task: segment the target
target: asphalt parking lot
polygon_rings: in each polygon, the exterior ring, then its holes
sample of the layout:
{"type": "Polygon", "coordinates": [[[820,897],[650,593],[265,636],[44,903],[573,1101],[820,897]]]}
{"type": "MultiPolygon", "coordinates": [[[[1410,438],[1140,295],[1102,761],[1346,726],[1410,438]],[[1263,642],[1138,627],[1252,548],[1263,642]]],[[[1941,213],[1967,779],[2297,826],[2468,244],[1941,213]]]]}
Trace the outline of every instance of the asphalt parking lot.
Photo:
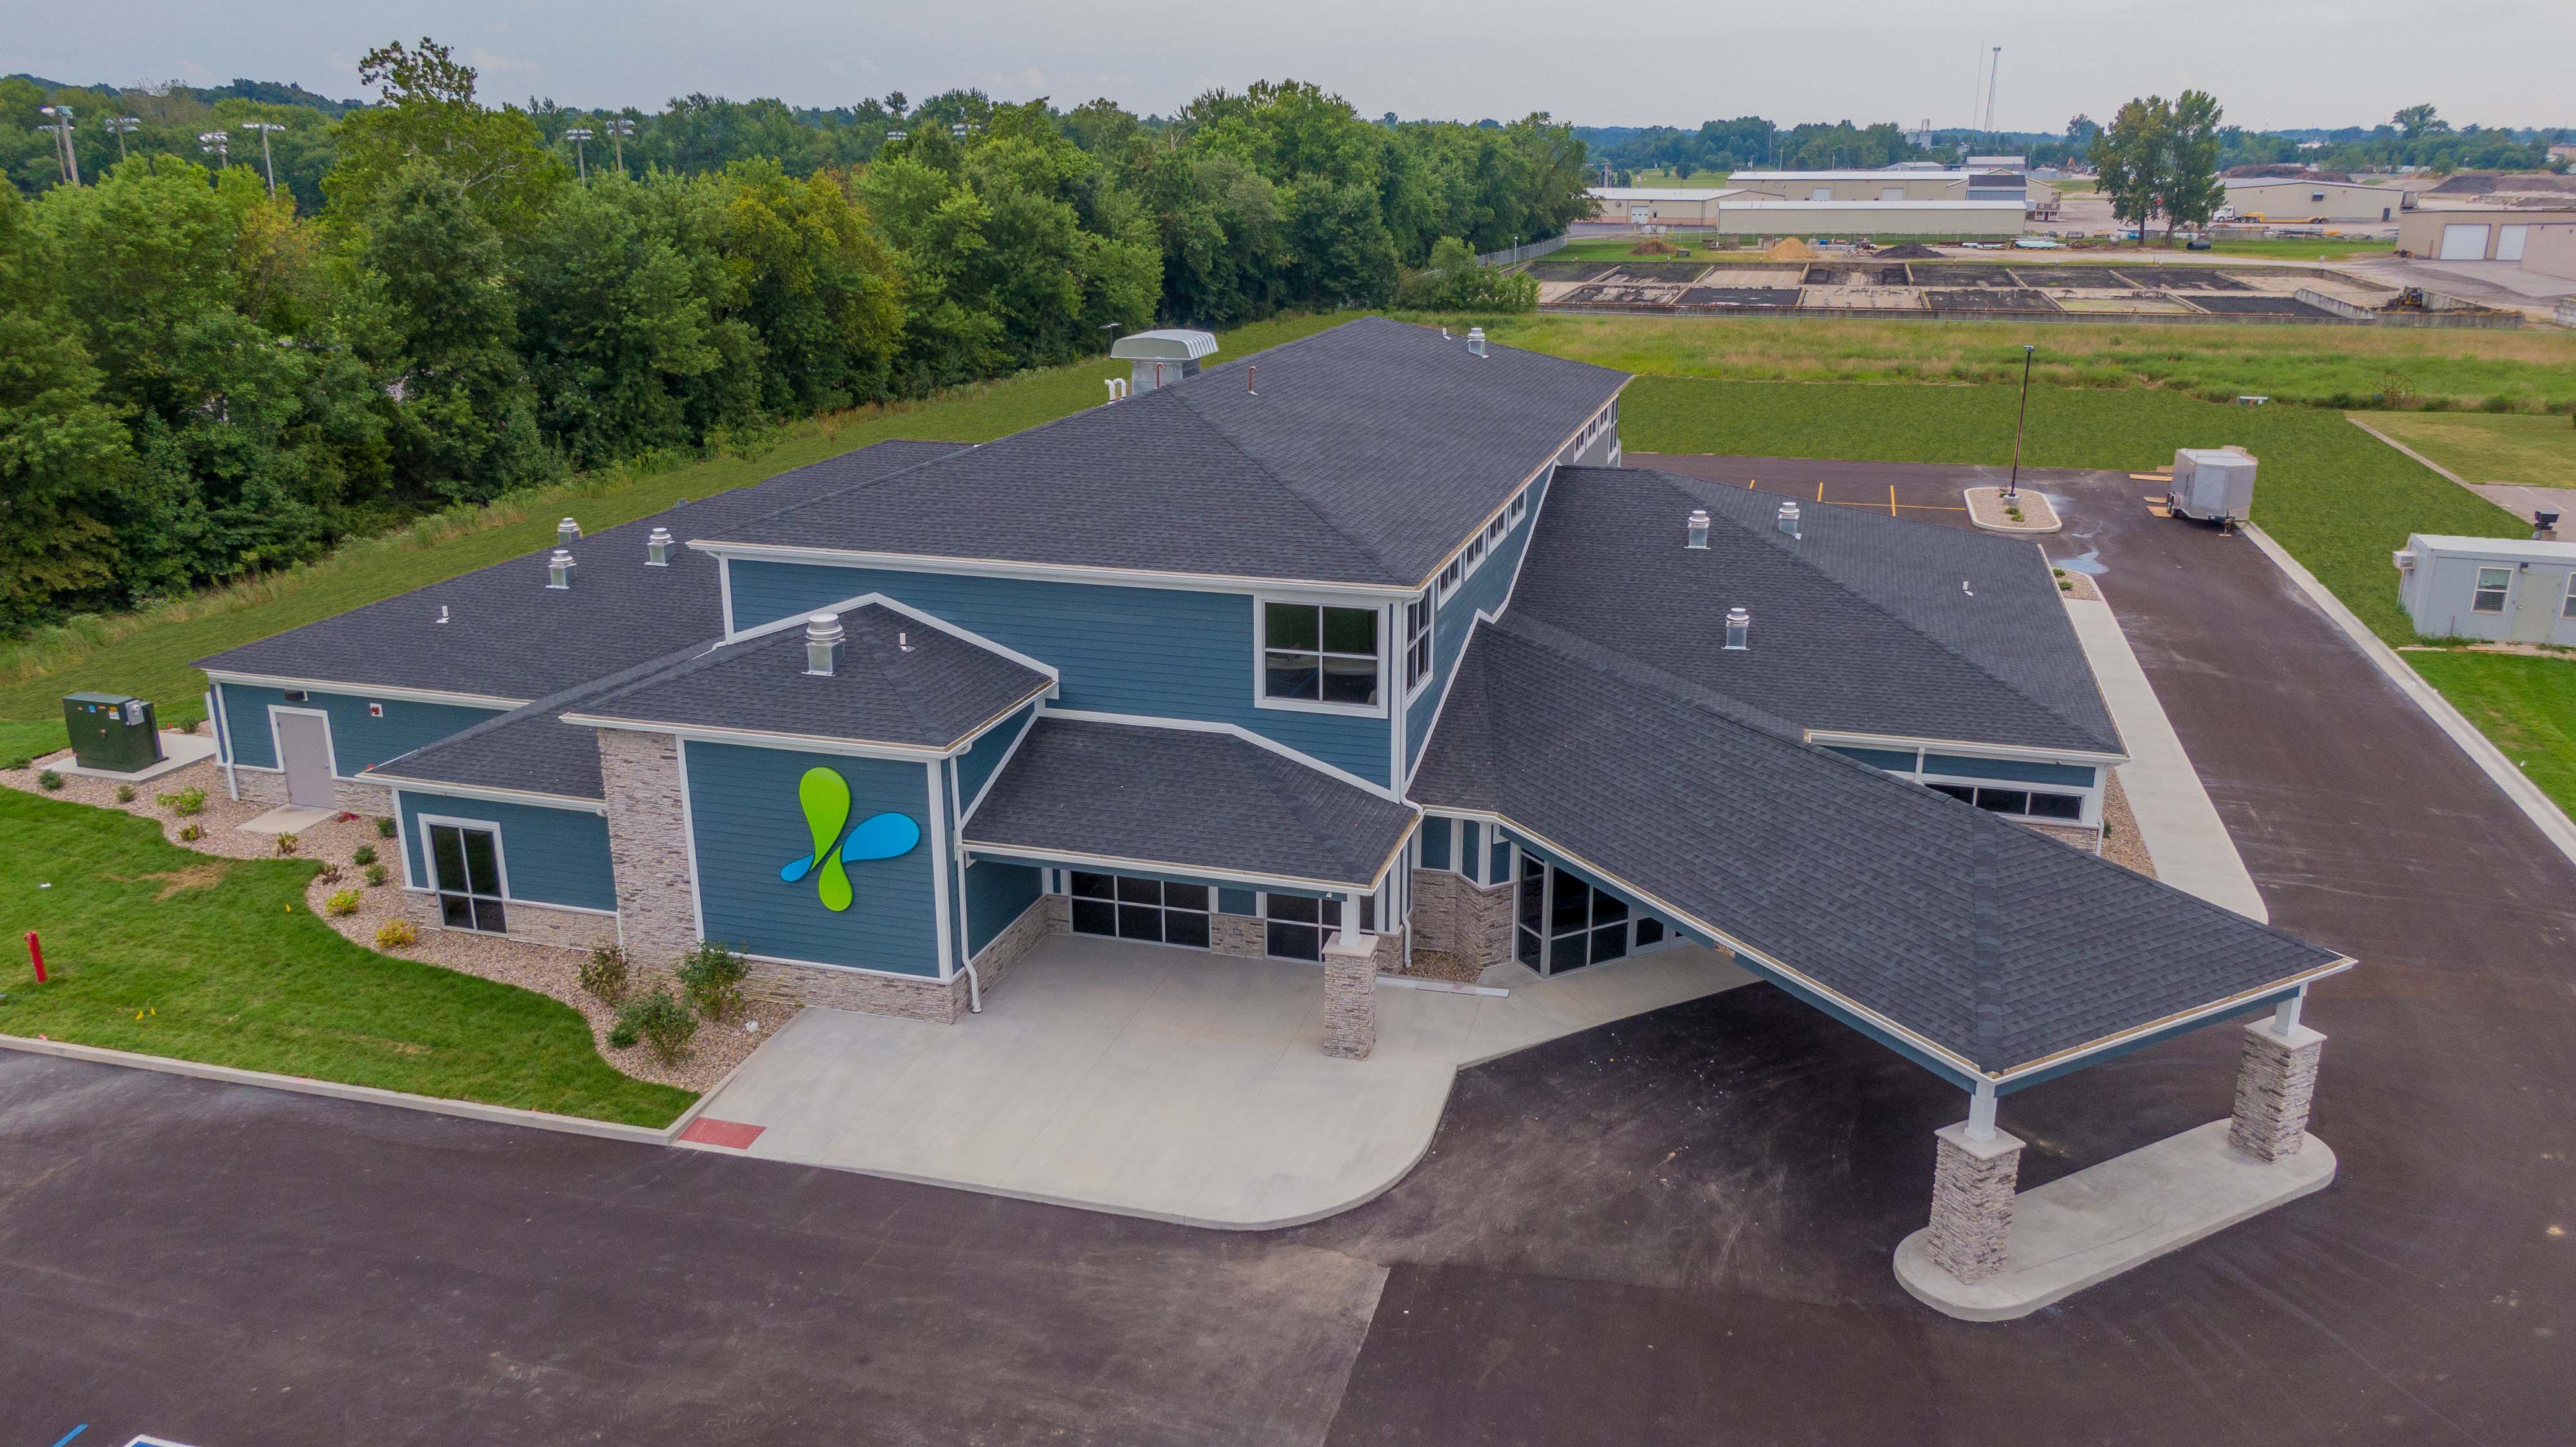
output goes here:
{"type": "MultiPolygon", "coordinates": [[[[2320,988],[2307,1019],[2329,1035],[2314,1127],[2344,1163],[2334,1187],[2014,1324],[1952,1323],[1902,1295],[1887,1254],[1926,1208],[1933,1129],[1960,1114],[1957,1094],[1767,987],[1749,987],[1585,1033],[1465,1073],[1430,1157],[1398,1188],[1362,1209],[1288,1233],[1209,1233],[771,1163],[592,1141],[31,1057],[0,1054],[0,1298],[16,1331],[0,1363],[0,1444],[149,1431],[200,1447],[349,1442],[1390,1443],[2557,1443],[2571,1439],[2576,1325],[2576,870],[2245,541],[2149,516],[2125,475],[2024,471],[2075,518],[2051,555],[2098,552],[2103,585],[2281,927],[2359,955],[2362,966],[2320,988]]],[[[2227,1113],[2234,1044],[2213,1030],[2012,1096],[2003,1107],[2030,1185],[2227,1113]]],[[[1957,490],[1992,470],[1631,455],[1630,462],[1964,525],[1957,490]]]]}

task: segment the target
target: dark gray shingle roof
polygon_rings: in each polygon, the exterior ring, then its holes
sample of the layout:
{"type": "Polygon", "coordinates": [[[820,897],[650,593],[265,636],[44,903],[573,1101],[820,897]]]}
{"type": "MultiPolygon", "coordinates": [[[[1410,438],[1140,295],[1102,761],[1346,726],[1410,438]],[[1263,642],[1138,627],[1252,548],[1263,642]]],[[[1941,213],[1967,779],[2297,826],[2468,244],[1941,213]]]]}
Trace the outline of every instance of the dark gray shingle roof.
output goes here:
{"type": "Polygon", "coordinates": [[[1415,810],[1225,733],[1040,717],[962,831],[966,844],[1139,861],[1180,873],[1217,870],[1368,889],[1414,825],[1415,810]]]}
{"type": "Polygon", "coordinates": [[[2125,751],[2043,558],[2032,541],[1887,517],[1855,506],[1805,505],[1798,539],[1778,531],[1776,495],[1648,470],[1567,467],[1556,474],[1511,609],[1804,728],[2111,753],[2125,751]],[[1739,604],[1752,614],[1753,648],[1725,651],[1723,616],[1739,604]],[[1714,522],[1706,552],[1684,548],[1688,513],[1705,507],[1714,522]]]}
{"type": "Polygon", "coordinates": [[[692,528],[691,539],[1193,574],[1417,586],[1626,382],[1622,372],[1496,345],[1481,360],[1435,330],[1367,317],[1258,354],[1258,391],[1247,391],[1245,364],[1235,363],[1121,403],[1106,404],[855,489],[724,529],[692,528]]]}
{"type": "Polygon", "coordinates": [[[879,605],[868,604],[839,613],[845,636],[839,661],[830,677],[807,674],[805,629],[801,624],[717,648],[625,684],[599,689],[559,712],[648,724],[737,729],[906,747],[944,749],[1052,687],[1052,677],[974,642],[879,605]]]}
{"type": "Polygon", "coordinates": [[[1492,812],[1988,1071],[2001,1072],[2334,964],[2340,957],[1956,801],[1773,732],[1715,693],[1602,651],[1518,611],[1475,632],[1410,794],[1425,807],[1492,812]]]}
{"type": "Polygon", "coordinates": [[[747,488],[726,492],[586,536],[570,547],[577,561],[572,589],[547,589],[547,561],[554,545],[197,661],[206,669],[332,682],[430,689],[524,700],[543,697],[723,634],[716,562],[706,555],[675,546],[668,567],[646,567],[646,539],[654,525],[670,527],[678,541],[881,475],[959,450],[960,443],[882,442],[747,488]],[[450,621],[436,623],[444,606],[450,621]]]}

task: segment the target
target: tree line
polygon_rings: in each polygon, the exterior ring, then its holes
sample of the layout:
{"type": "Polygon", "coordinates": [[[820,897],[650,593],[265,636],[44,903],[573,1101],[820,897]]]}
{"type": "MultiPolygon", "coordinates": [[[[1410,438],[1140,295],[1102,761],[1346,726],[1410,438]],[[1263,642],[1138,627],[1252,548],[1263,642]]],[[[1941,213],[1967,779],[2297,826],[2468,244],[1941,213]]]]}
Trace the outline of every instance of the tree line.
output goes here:
{"type": "Polygon", "coordinates": [[[80,112],[82,183],[38,175],[0,189],[0,634],[74,613],[107,611],[319,556],[339,540],[570,471],[703,446],[818,411],[924,393],[1101,352],[1119,332],[1164,323],[1225,327],[1280,311],[1391,303],[1526,307],[1525,278],[1497,278],[1471,254],[1556,233],[1586,210],[1581,142],[1540,114],[1508,126],[1364,121],[1339,99],[1308,84],[1215,91],[1152,123],[1102,101],[1064,111],[956,92],[915,108],[895,96],[852,109],[884,121],[856,161],[825,146],[794,150],[755,121],[763,108],[685,102],[613,142],[598,124],[576,152],[546,130],[569,114],[490,105],[444,46],[391,45],[363,63],[379,102],[335,109],[241,95],[123,136],[123,159],[93,154],[115,137],[80,112]],[[237,132],[227,158],[198,151],[196,130],[226,116],[294,113],[306,118],[266,133],[237,132]],[[264,133],[279,170],[274,195],[255,146],[264,133]]]}

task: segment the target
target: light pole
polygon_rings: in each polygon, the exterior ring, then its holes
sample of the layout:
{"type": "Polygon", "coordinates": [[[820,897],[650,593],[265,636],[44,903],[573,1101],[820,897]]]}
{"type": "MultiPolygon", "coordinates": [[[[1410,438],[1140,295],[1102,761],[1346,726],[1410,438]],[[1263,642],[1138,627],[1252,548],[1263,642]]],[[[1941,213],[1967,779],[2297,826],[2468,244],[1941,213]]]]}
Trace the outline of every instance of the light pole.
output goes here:
{"type": "Polygon", "coordinates": [[[58,166],[64,179],[70,184],[76,186],[80,184],[76,152],[73,145],[74,108],[68,105],[40,107],[40,114],[55,118],[55,123],[51,128],[57,133],[58,166]]]}
{"type": "Polygon", "coordinates": [[[266,173],[268,193],[273,200],[276,194],[273,160],[268,134],[285,129],[283,125],[274,123],[250,122],[244,124],[244,128],[260,132],[264,167],[266,173]]]}
{"type": "Polygon", "coordinates": [[[218,173],[229,166],[229,132],[221,130],[201,133],[199,137],[201,152],[214,155],[218,158],[216,168],[218,173]]]}
{"type": "Polygon", "coordinates": [[[2027,407],[2030,373],[2035,346],[2024,343],[2025,371],[2022,381],[2019,415],[2017,422],[2015,449],[2011,475],[2004,497],[2009,500],[2017,498],[2017,482],[2027,415],[2027,407]]]}
{"type": "Polygon", "coordinates": [[[620,174],[624,175],[622,156],[622,140],[635,134],[635,124],[631,118],[615,117],[604,122],[604,129],[612,141],[615,163],[620,174]]]}
{"type": "Polygon", "coordinates": [[[118,139],[120,161],[127,159],[126,136],[139,129],[139,118],[129,116],[112,118],[104,123],[107,129],[116,135],[118,139]]]}
{"type": "Polygon", "coordinates": [[[580,180],[586,182],[586,141],[593,137],[593,131],[588,128],[575,127],[565,131],[565,138],[573,141],[576,145],[577,163],[577,173],[580,180]]]}

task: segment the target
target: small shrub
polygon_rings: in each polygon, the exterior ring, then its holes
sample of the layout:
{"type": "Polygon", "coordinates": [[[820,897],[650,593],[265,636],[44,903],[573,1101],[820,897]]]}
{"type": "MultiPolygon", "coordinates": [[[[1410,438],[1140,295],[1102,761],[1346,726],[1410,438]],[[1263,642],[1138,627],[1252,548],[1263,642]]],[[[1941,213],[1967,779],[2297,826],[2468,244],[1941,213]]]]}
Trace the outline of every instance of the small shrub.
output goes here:
{"type": "Polygon", "coordinates": [[[180,841],[193,843],[203,837],[203,829],[201,825],[191,822],[181,827],[177,832],[177,837],[180,841]]]}
{"type": "Polygon", "coordinates": [[[185,734],[194,735],[205,721],[201,719],[190,719],[180,725],[180,731],[185,734]]]}
{"type": "Polygon", "coordinates": [[[376,832],[380,838],[393,838],[397,832],[396,821],[390,817],[378,817],[375,821],[376,832]]]}
{"type": "Polygon", "coordinates": [[[740,983],[748,974],[748,965],[742,956],[713,941],[703,941],[680,960],[674,971],[688,1003],[706,1018],[720,1022],[729,1018],[743,1007],[740,983]]]}
{"type": "Polygon", "coordinates": [[[371,887],[384,885],[390,877],[389,867],[381,863],[366,865],[364,872],[365,882],[371,887]]]}
{"type": "Polygon", "coordinates": [[[680,1001],[658,987],[650,993],[623,1005],[616,1020],[616,1032],[641,1039],[657,1060],[669,1065],[686,1058],[699,1022],[680,1001]]]}
{"type": "Polygon", "coordinates": [[[338,884],[345,878],[344,871],[337,865],[325,865],[317,874],[316,878],[321,882],[327,884],[338,884]]]}
{"type": "Polygon", "coordinates": [[[282,856],[293,856],[300,846],[299,836],[292,832],[282,832],[275,837],[275,852],[282,856]]]}
{"type": "Polygon", "coordinates": [[[114,791],[114,796],[117,803],[122,804],[132,803],[136,797],[136,791],[131,784],[119,784],[114,791]]]}
{"type": "Polygon", "coordinates": [[[2062,592],[2072,593],[2075,586],[2071,580],[2061,577],[2056,584],[2062,592]]]}
{"type": "Polygon", "coordinates": [[[157,801],[178,816],[192,816],[202,812],[206,803],[206,794],[203,788],[193,786],[176,793],[156,795],[157,801]]]}
{"type": "Polygon", "coordinates": [[[330,895],[326,901],[325,908],[328,914],[337,917],[343,917],[354,914],[360,906],[360,896],[355,890],[343,889],[330,895]]]}
{"type": "Polygon", "coordinates": [[[638,1038],[636,1028],[621,1016],[612,1026],[607,1038],[613,1048],[623,1049],[630,1048],[636,1044],[638,1038]]]}
{"type": "Polygon", "coordinates": [[[37,778],[40,788],[49,791],[57,791],[64,787],[63,777],[57,772],[49,769],[40,773],[37,778]]]}
{"type": "Polygon", "coordinates": [[[622,948],[614,945],[604,945],[594,949],[579,971],[579,984],[584,991],[612,1006],[620,1003],[628,993],[630,979],[628,958],[622,948]]]}
{"type": "Polygon", "coordinates": [[[4,762],[0,762],[0,769],[11,771],[21,771],[30,768],[33,762],[32,756],[18,755],[9,758],[4,762]]]}
{"type": "Polygon", "coordinates": [[[351,861],[356,865],[363,866],[375,863],[378,857],[374,845],[362,844],[354,850],[351,861]]]}
{"type": "Polygon", "coordinates": [[[378,948],[389,950],[411,946],[417,942],[417,931],[409,920],[397,918],[384,922],[376,932],[375,938],[378,948]]]}

